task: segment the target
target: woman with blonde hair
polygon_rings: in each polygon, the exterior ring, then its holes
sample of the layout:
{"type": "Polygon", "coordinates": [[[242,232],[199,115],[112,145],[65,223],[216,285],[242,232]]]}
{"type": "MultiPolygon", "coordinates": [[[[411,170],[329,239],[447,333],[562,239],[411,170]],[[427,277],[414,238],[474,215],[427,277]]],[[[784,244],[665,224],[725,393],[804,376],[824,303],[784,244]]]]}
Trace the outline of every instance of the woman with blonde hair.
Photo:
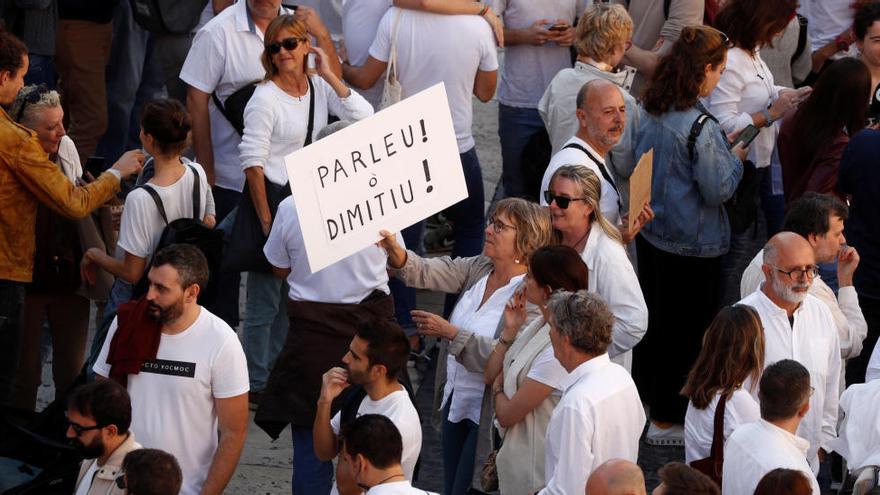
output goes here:
{"type": "Polygon", "coordinates": [[[755,421],[760,418],[759,405],[751,395],[752,389],[756,387],[763,369],[764,357],[764,339],[762,326],[758,315],[753,308],[743,305],[735,305],[722,308],[710,325],[703,338],[701,351],[689,374],[687,381],[681,393],[690,399],[685,417],[684,434],[686,463],[690,463],[709,457],[713,442],[714,420],[719,402],[724,401],[723,432],[724,441],[739,425],[755,421]]]}
{"type": "Polygon", "coordinates": [[[599,207],[601,184],[597,175],[587,167],[576,165],[566,165],[558,169],[551,178],[548,190],[543,192],[544,198],[549,206],[553,228],[559,242],[576,250],[581,256],[589,270],[589,287],[606,301],[615,318],[612,334],[612,343],[608,349],[609,356],[618,363],[629,369],[630,365],[629,351],[641,340],[647,328],[648,320],[647,310],[637,276],[622,244],[620,232],[602,213],[599,207]]]}

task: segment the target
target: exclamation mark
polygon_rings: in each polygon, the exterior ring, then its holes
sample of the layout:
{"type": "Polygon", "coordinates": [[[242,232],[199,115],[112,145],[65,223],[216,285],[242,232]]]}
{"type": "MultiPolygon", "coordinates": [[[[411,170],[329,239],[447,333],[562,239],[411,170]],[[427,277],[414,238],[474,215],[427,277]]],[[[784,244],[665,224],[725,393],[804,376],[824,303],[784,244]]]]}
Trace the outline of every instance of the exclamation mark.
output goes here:
{"type": "MultiPolygon", "coordinates": [[[[428,165],[428,163],[427,159],[423,159],[423,167],[426,179],[426,183],[431,181],[431,177],[428,165]]],[[[433,191],[433,186],[429,184],[426,190],[429,193],[433,191]]]]}
{"type": "Polygon", "coordinates": [[[426,134],[425,123],[423,119],[420,119],[420,123],[422,135],[422,141],[426,143],[428,139],[426,134]]]}

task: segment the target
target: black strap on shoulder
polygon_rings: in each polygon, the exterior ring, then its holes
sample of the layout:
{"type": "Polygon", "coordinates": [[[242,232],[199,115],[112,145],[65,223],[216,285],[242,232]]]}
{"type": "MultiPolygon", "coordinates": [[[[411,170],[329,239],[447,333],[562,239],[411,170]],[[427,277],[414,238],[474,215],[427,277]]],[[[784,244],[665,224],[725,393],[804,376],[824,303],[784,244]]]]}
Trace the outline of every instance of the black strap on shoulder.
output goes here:
{"type": "Polygon", "coordinates": [[[148,184],[143,184],[145,185],[139,186],[143,189],[150,195],[156,205],[160,215],[167,226],[168,221],[165,209],[162,201],[158,193],[153,187],[148,184]]]}
{"type": "Polygon", "coordinates": [[[200,209],[200,190],[201,186],[200,181],[200,175],[195,167],[191,164],[187,164],[187,165],[194,175],[194,180],[192,196],[193,198],[193,218],[197,220],[201,220],[200,209]]]}
{"type": "Polygon", "coordinates": [[[602,176],[611,186],[618,195],[618,206],[621,207],[619,190],[603,162],[597,158],[585,147],[577,143],[569,143],[564,146],[563,149],[577,149],[583,152],[592,161],[599,167],[602,176]]]}
{"type": "Polygon", "coordinates": [[[672,0],[664,0],[663,9],[664,14],[664,18],[668,20],[669,18],[671,3],[672,0]]]}
{"type": "Polygon", "coordinates": [[[794,53],[791,58],[791,63],[793,63],[801,56],[805,49],[808,36],[808,19],[800,14],[795,14],[799,24],[799,32],[797,45],[794,53]]]}
{"type": "Polygon", "coordinates": [[[310,97],[309,98],[309,116],[306,140],[305,141],[304,146],[309,146],[312,142],[313,137],[314,119],[314,107],[315,93],[313,84],[310,77],[307,77],[309,88],[310,97]]]}
{"type": "Polygon", "coordinates": [[[712,115],[705,113],[701,113],[693,123],[688,137],[688,141],[687,145],[689,158],[692,162],[694,158],[696,142],[707,120],[717,121],[712,115]]]}

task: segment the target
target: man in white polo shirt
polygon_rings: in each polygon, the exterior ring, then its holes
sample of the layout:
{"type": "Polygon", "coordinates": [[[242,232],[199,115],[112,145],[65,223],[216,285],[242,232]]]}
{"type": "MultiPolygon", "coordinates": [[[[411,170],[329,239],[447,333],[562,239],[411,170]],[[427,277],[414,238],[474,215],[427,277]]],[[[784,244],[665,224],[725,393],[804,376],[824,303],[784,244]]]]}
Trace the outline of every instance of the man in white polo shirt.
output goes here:
{"type": "Polygon", "coordinates": [[[807,458],[814,472],[818,473],[821,449],[826,442],[835,437],[838,414],[839,382],[841,367],[839,338],[830,309],[817,298],[808,293],[817,271],[813,247],[801,236],[792,232],[780,232],[771,238],[765,246],[762,270],[766,279],[760,288],[739,302],[754,308],[759,315],[764,329],[765,349],[764,367],[783,359],[795,359],[809,370],[813,393],[810,399],[810,410],[799,425],[798,434],[810,442],[807,458]]]}

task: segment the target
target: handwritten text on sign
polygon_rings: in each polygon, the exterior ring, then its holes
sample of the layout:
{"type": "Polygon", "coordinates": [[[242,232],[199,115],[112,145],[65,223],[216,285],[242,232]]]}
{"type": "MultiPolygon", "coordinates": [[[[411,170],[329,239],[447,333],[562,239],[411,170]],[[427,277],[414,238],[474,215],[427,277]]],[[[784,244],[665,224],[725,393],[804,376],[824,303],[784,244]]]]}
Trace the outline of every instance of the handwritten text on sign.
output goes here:
{"type": "Polygon", "coordinates": [[[313,273],[378,241],[380,229],[398,231],[464,199],[467,194],[445,89],[441,83],[293,153],[285,159],[310,267],[313,273]]]}

